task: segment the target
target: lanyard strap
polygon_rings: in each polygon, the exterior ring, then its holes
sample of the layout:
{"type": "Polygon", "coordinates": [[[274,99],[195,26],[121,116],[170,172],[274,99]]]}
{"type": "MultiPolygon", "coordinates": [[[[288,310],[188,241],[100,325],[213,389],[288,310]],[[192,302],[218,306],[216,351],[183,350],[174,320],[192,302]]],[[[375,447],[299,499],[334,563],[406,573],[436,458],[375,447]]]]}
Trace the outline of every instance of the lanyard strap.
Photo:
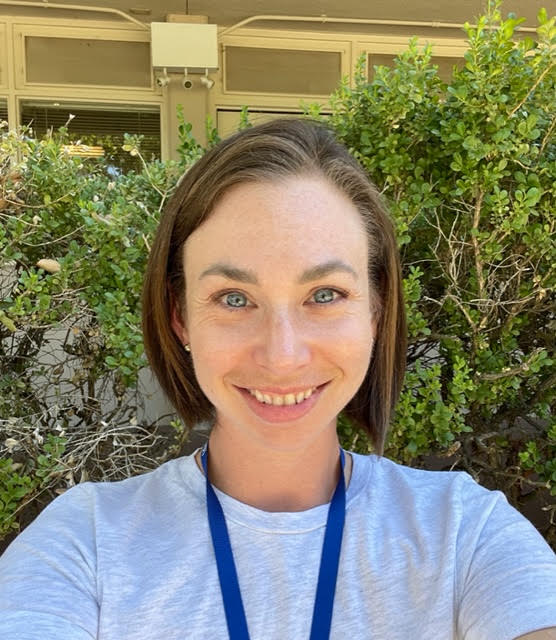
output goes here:
{"type": "MultiPolygon", "coordinates": [[[[208,442],[202,449],[201,459],[206,481],[206,494],[208,519],[216,561],[227,624],[230,640],[249,640],[247,623],[227,526],[222,507],[208,478],[208,442]]],[[[340,447],[341,473],[329,508],[321,558],[311,629],[310,640],[325,640],[329,639],[344,524],[346,495],[344,476],[345,455],[340,447]]]]}

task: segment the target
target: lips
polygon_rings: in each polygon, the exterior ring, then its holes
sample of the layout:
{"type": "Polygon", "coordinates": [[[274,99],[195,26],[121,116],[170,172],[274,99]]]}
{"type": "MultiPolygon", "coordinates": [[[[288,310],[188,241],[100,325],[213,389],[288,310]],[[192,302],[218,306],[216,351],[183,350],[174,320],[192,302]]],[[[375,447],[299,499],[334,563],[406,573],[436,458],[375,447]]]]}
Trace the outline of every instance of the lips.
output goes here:
{"type": "Polygon", "coordinates": [[[300,419],[310,412],[317,402],[328,383],[314,387],[300,388],[281,394],[267,390],[236,387],[253,413],[264,421],[273,423],[288,422],[300,419]],[[299,403],[297,399],[303,392],[303,398],[299,403]],[[267,395],[266,400],[271,399],[270,403],[264,400],[267,395]],[[255,395],[258,390],[259,397],[255,395]],[[262,401],[258,398],[262,397],[262,401]]]}

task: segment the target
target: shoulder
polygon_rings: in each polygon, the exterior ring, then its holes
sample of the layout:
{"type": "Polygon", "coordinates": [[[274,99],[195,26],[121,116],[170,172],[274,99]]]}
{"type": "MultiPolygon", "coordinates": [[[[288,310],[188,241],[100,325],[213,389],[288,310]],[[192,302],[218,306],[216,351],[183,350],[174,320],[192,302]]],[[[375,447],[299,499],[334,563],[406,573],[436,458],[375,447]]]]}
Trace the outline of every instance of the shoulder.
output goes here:
{"type": "Polygon", "coordinates": [[[160,498],[183,488],[183,481],[180,467],[187,464],[187,458],[179,458],[167,462],[152,471],[118,481],[90,482],[83,482],[69,489],[51,503],[46,510],[60,510],[83,507],[88,508],[101,508],[115,503],[120,509],[133,506],[144,500],[160,498]]]}
{"type": "Polygon", "coordinates": [[[368,469],[365,482],[361,492],[366,498],[366,509],[374,514],[381,525],[408,535],[422,535],[439,543],[450,544],[454,553],[464,556],[481,546],[486,538],[529,543],[545,554],[550,553],[550,548],[531,523],[510,505],[502,492],[489,490],[477,483],[469,474],[459,471],[431,471],[413,468],[397,463],[384,457],[355,455],[355,466],[359,465],[368,469]]]}
{"type": "Polygon", "coordinates": [[[115,530],[120,535],[140,535],[141,530],[162,529],[175,521],[176,506],[201,500],[187,481],[188,470],[191,466],[192,459],[187,457],[169,461],[150,472],[123,480],[111,482],[85,482],[72,487],[48,505],[36,519],[16,539],[11,546],[18,547],[24,544],[47,546],[56,539],[65,539],[67,545],[71,541],[82,549],[86,547],[91,555],[95,554],[99,543],[111,539],[115,530]]]}
{"type": "Polygon", "coordinates": [[[481,486],[467,472],[457,471],[431,471],[407,466],[382,456],[371,455],[367,456],[353,454],[355,458],[355,464],[364,466],[368,469],[366,490],[373,493],[377,497],[381,497],[390,503],[409,504],[429,510],[434,508],[440,504],[449,504],[456,509],[470,497],[479,498],[488,502],[505,501],[505,497],[501,492],[491,491],[481,486]]]}
{"type": "Polygon", "coordinates": [[[182,495],[187,486],[186,479],[189,468],[193,462],[192,457],[188,456],[168,461],[152,471],[122,480],[109,482],[84,483],[70,490],[68,494],[80,489],[84,494],[89,496],[97,507],[116,505],[120,509],[132,509],[146,502],[165,503],[173,498],[178,494],[182,495]]]}
{"type": "Polygon", "coordinates": [[[397,559],[397,575],[417,576],[414,584],[422,584],[423,580],[442,584],[446,594],[452,591],[459,635],[468,638],[514,638],[533,629],[553,626],[556,621],[556,557],[546,542],[530,522],[508,503],[503,493],[486,489],[465,472],[440,472],[409,468],[384,458],[370,457],[358,461],[369,470],[362,494],[365,498],[356,511],[359,519],[371,532],[370,543],[378,536],[381,555],[397,559]]]}

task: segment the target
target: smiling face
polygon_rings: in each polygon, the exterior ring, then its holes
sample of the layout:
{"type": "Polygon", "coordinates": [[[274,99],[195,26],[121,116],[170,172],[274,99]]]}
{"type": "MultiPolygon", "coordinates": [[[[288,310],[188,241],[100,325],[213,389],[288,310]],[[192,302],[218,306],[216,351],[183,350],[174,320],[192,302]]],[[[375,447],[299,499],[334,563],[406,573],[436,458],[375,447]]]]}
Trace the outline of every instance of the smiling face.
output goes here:
{"type": "Polygon", "coordinates": [[[172,326],[183,342],[189,342],[198,383],[216,410],[216,427],[270,446],[301,446],[335,428],[336,417],[358,389],[365,376],[371,356],[375,325],[372,313],[367,270],[368,240],[360,215],[348,198],[322,177],[296,177],[270,183],[242,183],[226,193],[204,223],[189,236],[184,249],[186,292],[183,322],[175,318],[172,326]]]}

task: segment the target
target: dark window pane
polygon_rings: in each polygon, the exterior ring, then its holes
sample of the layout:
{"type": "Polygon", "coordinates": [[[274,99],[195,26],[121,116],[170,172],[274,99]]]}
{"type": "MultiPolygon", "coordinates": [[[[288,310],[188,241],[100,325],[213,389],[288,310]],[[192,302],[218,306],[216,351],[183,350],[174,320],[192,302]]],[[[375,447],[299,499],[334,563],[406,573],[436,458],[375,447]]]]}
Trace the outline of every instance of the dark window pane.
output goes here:
{"type": "Polygon", "coordinates": [[[29,36],[25,37],[26,77],[27,82],[59,84],[96,85],[143,87],[151,87],[150,44],[145,42],[133,42],[29,36]]]}
{"type": "Polygon", "coordinates": [[[337,52],[315,51],[300,51],[227,46],[226,51],[226,89],[232,91],[245,91],[257,93],[278,93],[308,95],[328,95],[336,89],[341,79],[341,54],[337,52]]]}

